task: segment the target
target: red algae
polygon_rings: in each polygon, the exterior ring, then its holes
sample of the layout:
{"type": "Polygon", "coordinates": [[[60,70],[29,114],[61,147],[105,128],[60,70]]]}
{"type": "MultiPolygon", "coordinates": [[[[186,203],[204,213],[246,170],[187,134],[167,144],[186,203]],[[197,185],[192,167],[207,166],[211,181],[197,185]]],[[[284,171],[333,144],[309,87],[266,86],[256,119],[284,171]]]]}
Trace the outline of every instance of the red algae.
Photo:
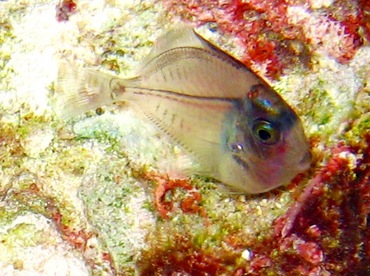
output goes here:
{"type": "Polygon", "coordinates": [[[167,177],[163,177],[152,175],[147,175],[146,178],[148,179],[152,179],[156,182],[156,186],[154,192],[154,200],[155,206],[160,216],[164,219],[170,219],[169,214],[172,210],[173,212],[174,204],[173,200],[166,200],[165,197],[171,197],[171,193],[177,188],[180,188],[187,191],[187,195],[180,202],[180,206],[181,210],[185,213],[193,213],[191,214],[199,213],[204,215],[204,211],[199,205],[202,198],[200,193],[194,190],[190,183],[185,179],[171,179],[167,177]]]}
{"type": "Polygon", "coordinates": [[[192,21],[199,25],[211,22],[217,24],[220,31],[237,39],[245,53],[241,59],[248,66],[257,64],[266,69],[265,75],[277,78],[284,68],[289,68],[294,64],[305,63],[305,57],[319,50],[328,53],[341,62],[348,62],[354,55],[363,42],[360,34],[364,27],[368,34],[369,25],[365,19],[367,15],[366,10],[368,6],[367,1],[363,1],[358,4],[354,1],[335,1],[328,7],[318,7],[310,6],[299,1],[272,0],[268,1],[253,0],[245,1],[238,0],[222,1],[203,0],[193,1],[179,0],[181,1],[163,0],[168,11],[186,21],[192,21]],[[302,45],[297,49],[296,44],[302,45]]]}
{"type": "MultiPolygon", "coordinates": [[[[368,275],[370,267],[368,216],[370,204],[369,197],[370,170],[369,166],[370,160],[370,136],[367,136],[365,145],[351,147],[340,144],[331,150],[332,156],[327,163],[310,182],[305,191],[289,211],[275,222],[275,234],[270,238],[266,239],[253,249],[260,254],[270,258],[274,261],[268,269],[285,274],[315,275],[347,275],[351,272],[355,275],[368,275]],[[347,158],[349,154],[363,157],[357,159],[356,168],[352,170],[347,158]]],[[[265,267],[252,267],[253,272],[261,272],[265,267]]]]}
{"type": "Polygon", "coordinates": [[[358,19],[362,20],[362,24],[361,25],[363,28],[363,37],[368,41],[370,41],[370,2],[367,0],[361,0],[359,1],[360,13],[361,11],[360,18],[358,19]]]}
{"type": "Polygon", "coordinates": [[[62,21],[68,21],[70,16],[70,15],[74,13],[77,7],[77,4],[72,0],[63,0],[59,2],[59,3],[56,7],[56,17],[57,21],[61,22],[62,21]]]}
{"type": "MultiPolygon", "coordinates": [[[[63,216],[53,200],[49,200],[47,206],[47,210],[48,214],[54,222],[56,227],[61,234],[62,238],[81,253],[85,260],[93,270],[96,265],[93,256],[90,256],[88,250],[93,250],[93,246],[89,245],[89,240],[93,238],[97,238],[92,232],[84,229],[80,229],[78,230],[67,225],[67,223],[63,221],[63,216]]],[[[109,268],[111,272],[115,273],[115,269],[114,262],[110,254],[106,252],[101,252],[100,260],[105,263],[109,268]]]]}
{"type": "MultiPolygon", "coordinates": [[[[199,248],[186,234],[177,233],[175,238],[176,242],[172,242],[170,246],[154,237],[150,239],[151,245],[150,250],[143,252],[139,265],[141,271],[140,275],[204,275],[347,275],[368,275],[370,268],[370,235],[367,221],[370,211],[370,135],[368,135],[358,144],[349,145],[341,142],[326,151],[331,153],[328,160],[323,167],[319,169],[297,200],[284,215],[276,219],[272,227],[274,232],[266,235],[262,238],[251,239],[238,232],[231,232],[222,239],[226,247],[216,248],[209,252],[199,248]],[[246,249],[250,252],[248,260],[241,261],[241,252],[246,249]]],[[[188,188],[187,184],[182,184],[188,188]]]]}
{"type": "Polygon", "coordinates": [[[161,246],[155,246],[149,251],[144,251],[138,266],[139,270],[139,275],[145,276],[190,275],[196,276],[215,275],[219,275],[226,271],[226,269],[221,258],[214,257],[212,254],[204,252],[199,249],[194,249],[191,242],[187,239],[180,236],[176,238],[176,247],[166,248],[161,248],[161,246]]]}
{"type": "Polygon", "coordinates": [[[58,208],[54,205],[53,201],[50,201],[48,205],[48,211],[52,213],[50,213],[51,218],[54,222],[57,228],[62,235],[63,239],[67,241],[69,243],[75,248],[83,252],[86,250],[88,241],[94,235],[90,232],[88,232],[82,229],[80,230],[72,229],[67,225],[63,222],[63,216],[60,212],[58,208]]]}

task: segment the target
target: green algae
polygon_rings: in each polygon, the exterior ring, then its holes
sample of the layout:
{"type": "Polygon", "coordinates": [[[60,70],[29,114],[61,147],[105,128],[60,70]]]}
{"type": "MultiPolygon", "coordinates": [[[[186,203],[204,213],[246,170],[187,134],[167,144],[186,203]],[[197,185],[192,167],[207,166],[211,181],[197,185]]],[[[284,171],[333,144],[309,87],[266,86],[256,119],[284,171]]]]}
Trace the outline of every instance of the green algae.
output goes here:
{"type": "Polygon", "coordinates": [[[44,233],[35,227],[35,225],[24,223],[20,223],[22,224],[18,224],[14,227],[8,230],[6,234],[2,236],[2,244],[6,246],[10,246],[13,244],[17,244],[20,248],[25,247],[30,247],[35,246],[43,241],[45,238],[43,235],[44,233]]]}

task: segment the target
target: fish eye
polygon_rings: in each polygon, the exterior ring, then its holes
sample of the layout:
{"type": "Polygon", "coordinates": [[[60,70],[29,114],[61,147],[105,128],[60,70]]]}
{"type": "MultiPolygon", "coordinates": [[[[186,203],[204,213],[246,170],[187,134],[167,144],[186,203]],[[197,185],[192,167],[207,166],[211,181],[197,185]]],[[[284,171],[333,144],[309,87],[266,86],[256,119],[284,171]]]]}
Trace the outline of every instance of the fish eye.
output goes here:
{"type": "Polygon", "coordinates": [[[259,141],[265,144],[269,144],[270,145],[274,144],[278,142],[280,138],[280,132],[276,126],[269,122],[264,120],[257,120],[253,125],[252,129],[254,137],[259,141]]]}

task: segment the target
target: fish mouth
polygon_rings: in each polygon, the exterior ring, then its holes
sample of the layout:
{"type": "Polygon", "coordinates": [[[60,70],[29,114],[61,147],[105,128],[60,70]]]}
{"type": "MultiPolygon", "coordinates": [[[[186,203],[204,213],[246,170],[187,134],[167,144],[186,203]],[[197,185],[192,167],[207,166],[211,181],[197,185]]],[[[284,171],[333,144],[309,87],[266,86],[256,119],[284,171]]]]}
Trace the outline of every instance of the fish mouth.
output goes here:
{"type": "Polygon", "coordinates": [[[247,163],[238,156],[237,155],[233,155],[234,160],[236,161],[238,165],[239,165],[246,171],[250,170],[249,169],[249,167],[247,163]]]}

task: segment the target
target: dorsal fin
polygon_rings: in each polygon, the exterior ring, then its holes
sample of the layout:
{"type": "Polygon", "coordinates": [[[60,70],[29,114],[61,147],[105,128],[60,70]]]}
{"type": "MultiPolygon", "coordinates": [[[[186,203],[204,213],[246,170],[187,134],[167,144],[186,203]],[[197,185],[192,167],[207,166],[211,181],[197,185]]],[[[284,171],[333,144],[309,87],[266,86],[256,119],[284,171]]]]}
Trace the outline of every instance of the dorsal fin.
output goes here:
{"type": "Polygon", "coordinates": [[[180,27],[170,30],[158,38],[154,44],[153,49],[149,52],[148,56],[143,59],[142,63],[142,67],[144,66],[153,59],[163,53],[171,49],[182,47],[190,47],[207,49],[211,50],[210,44],[198,35],[197,35],[192,27],[187,25],[185,25],[180,27]]]}
{"type": "Polygon", "coordinates": [[[251,86],[259,83],[260,79],[252,72],[240,62],[217,47],[213,45],[200,36],[190,27],[182,27],[171,30],[158,39],[153,49],[145,59],[137,72],[137,76],[126,81],[127,87],[136,87],[149,88],[154,90],[169,91],[175,93],[198,97],[239,98],[244,97],[251,86]]]}

